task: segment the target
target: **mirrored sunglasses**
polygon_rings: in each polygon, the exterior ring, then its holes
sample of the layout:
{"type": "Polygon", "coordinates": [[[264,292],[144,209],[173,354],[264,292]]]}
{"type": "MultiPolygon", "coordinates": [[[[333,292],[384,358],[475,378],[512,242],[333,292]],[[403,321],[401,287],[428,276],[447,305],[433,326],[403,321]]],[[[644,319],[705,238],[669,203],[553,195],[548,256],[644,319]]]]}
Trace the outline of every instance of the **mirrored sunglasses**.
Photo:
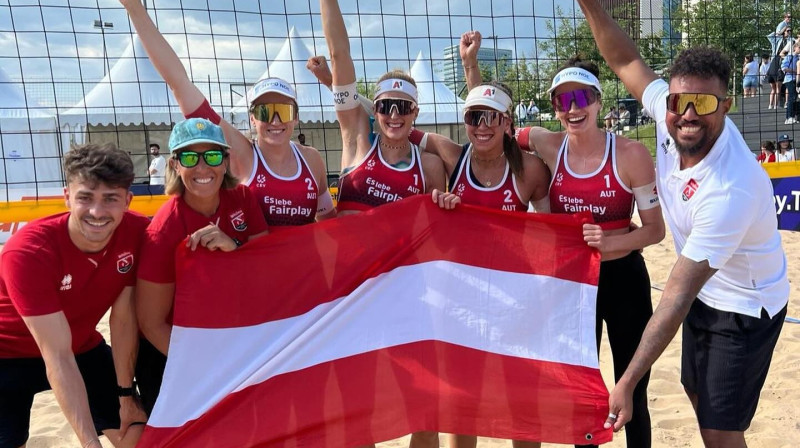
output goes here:
{"type": "Polygon", "coordinates": [[[273,121],[276,114],[281,123],[287,123],[295,119],[297,115],[297,109],[294,104],[278,103],[264,103],[251,106],[250,111],[254,118],[259,121],[269,123],[273,121]]]}
{"type": "Polygon", "coordinates": [[[720,98],[712,94],[700,93],[674,93],[667,96],[667,110],[672,113],[679,115],[683,115],[691,104],[694,107],[695,113],[700,116],[712,114],[718,110],[720,101],[726,98],[720,98]]]}
{"type": "Polygon", "coordinates": [[[592,88],[583,88],[551,96],[551,102],[554,110],[561,112],[565,112],[569,111],[573,102],[575,103],[576,108],[581,109],[593,104],[597,102],[599,98],[598,92],[592,88]]]}
{"type": "Polygon", "coordinates": [[[374,102],[375,112],[384,115],[391,115],[394,108],[395,113],[402,116],[411,114],[416,109],[417,105],[413,101],[401,99],[388,98],[386,99],[379,99],[374,102]]]}
{"type": "Polygon", "coordinates": [[[215,167],[222,164],[227,154],[224,150],[209,150],[202,153],[200,153],[193,151],[185,151],[178,153],[175,157],[181,165],[186,168],[191,168],[197,166],[201,157],[207,165],[211,167],[215,167]]]}
{"type": "Polygon", "coordinates": [[[497,126],[501,124],[505,116],[505,113],[494,110],[466,110],[464,113],[464,124],[475,127],[480,126],[480,122],[482,121],[489,127],[497,126]]]}

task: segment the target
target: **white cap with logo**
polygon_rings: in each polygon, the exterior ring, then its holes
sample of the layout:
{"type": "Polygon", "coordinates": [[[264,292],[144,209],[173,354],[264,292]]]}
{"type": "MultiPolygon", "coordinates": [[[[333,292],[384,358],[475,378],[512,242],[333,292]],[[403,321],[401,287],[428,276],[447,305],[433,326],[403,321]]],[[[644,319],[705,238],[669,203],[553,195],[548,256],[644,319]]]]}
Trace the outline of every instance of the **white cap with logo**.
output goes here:
{"type": "Polygon", "coordinates": [[[296,102],[297,100],[297,96],[294,88],[287,82],[279,78],[263,78],[255,83],[252,89],[250,97],[251,97],[250,105],[254,104],[257,99],[263,95],[269,93],[277,93],[290,99],[296,102]]]}
{"type": "Polygon", "coordinates": [[[466,109],[476,106],[486,106],[501,112],[509,112],[512,104],[512,100],[510,96],[505,93],[502,89],[492,85],[480,85],[470,90],[466,99],[465,104],[466,109]]]}
{"type": "Polygon", "coordinates": [[[560,85],[570,82],[574,82],[593,87],[600,93],[602,94],[602,89],[599,79],[589,71],[579,67],[567,67],[556,74],[550,87],[547,92],[550,94],[560,85]]]}

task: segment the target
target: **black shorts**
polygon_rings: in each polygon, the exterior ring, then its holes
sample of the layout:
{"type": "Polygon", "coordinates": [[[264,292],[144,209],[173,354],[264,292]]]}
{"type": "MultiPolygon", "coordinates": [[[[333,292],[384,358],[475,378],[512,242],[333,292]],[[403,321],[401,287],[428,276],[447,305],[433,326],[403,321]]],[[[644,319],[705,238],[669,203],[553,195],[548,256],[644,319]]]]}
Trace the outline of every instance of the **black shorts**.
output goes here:
{"type": "Polygon", "coordinates": [[[760,393],[766,378],[774,349],[781,331],[786,313],[786,307],[770,319],[766,312],[762,309],[761,319],[737,313],[716,310],[696,298],[683,324],[682,343],[682,367],[681,382],[688,391],[697,395],[698,402],[696,412],[700,428],[727,431],[744,431],[749,427],[756,410],[760,393]]]}
{"type": "Polygon", "coordinates": [[[136,379],[141,400],[144,409],[148,416],[151,414],[160,391],[167,358],[146,339],[142,337],[139,340],[139,348],[135,372],[136,379]]]}
{"type": "MultiPolygon", "coordinates": [[[[15,358],[13,359],[0,359],[0,448],[11,447],[15,448],[24,445],[29,437],[30,413],[35,393],[52,389],[47,379],[45,365],[42,358],[15,358]]],[[[74,356],[86,387],[90,409],[97,434],[101,435],[103,430],[120,428],[120,423],[116,376],[110,347],[102,341],[98,346],[84,353],[74,356]]]]}

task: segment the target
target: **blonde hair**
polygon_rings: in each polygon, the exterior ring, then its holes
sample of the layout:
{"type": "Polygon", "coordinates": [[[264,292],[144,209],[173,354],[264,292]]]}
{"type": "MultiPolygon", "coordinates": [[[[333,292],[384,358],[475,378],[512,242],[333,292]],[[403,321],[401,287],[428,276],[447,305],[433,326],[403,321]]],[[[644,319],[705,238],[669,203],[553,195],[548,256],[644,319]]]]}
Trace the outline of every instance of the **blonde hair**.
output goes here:
{"type": "Polygon", "coordinates": [[[415,80],[407,73],[399,69],[395,69],[388,72],[383,75],[378,79],[376,83],[379,83],[387,79],[400,79],[408,82],[417,87],[415,80]]]}
{"type": "MultiPolygon", "coordinates": [[[[165,174],[165,194],[169,195],[182,196],[185,192],[185,186],[174,165],[179,163],[177,159],[177,151],[170,157],[165,174]]],[[[233,189],[239,184],[239,180],[229,172],[229,162],[225,161],[225,171],[221,188],[226,189],[233,189]]],[[[228,152],[226,149],[225,154],[226,159],[228,159],[228,152]]]]}

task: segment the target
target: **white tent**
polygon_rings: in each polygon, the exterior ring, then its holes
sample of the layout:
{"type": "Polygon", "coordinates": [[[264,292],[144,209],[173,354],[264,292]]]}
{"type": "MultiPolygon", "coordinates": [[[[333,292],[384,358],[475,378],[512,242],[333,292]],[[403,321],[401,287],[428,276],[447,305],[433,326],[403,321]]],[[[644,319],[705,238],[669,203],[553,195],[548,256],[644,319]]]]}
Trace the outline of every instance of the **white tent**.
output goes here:
{"type": "Polygon", "coordinates": [[[11,82],[4,71],[0,69],[0,153],[2,157],[0,170],[0,201],[10,198],[9,192],[1,190],[6,189],[29,189],[35,194],[37,188],[58,187],[63,186],[59,145],[59,137],[56,120],[51,111],[28,99],[20,86],[11,82]]]}
{"type": "MultiPolygon", "coordinates": [[[[268,66],[267,70],[262,74],[260,78],[275,77],[281,78],[293,84],[296,90],[301,122],[336,122],[336,117],[332,93],[315,78],[306,68],[306,62],[313,54],[298,36],[293,26],[287,38],[277,56],[268,66]]],[[[252,92],[248,91],[246,96],[239,101],[231,112],[233,119],[239,129],[249,129],[248,105],[252,97],[252,92]]]]}
{"type": "Polygon", "coordinates": [[[151,63],[137,36],[132,36],[132,41],[105,77],[76,105],[60,115],[61,125],[70,128],[87,125],[166,124],[179,121],[183,119],[173,95],[151,63]]]}
{"type": "Polygon", "coordinates": [[[420,113],[415,122],[417,125],[440,124],[462,124],[462,113],[464,102],[451,91],[444,83],[440,77],[433,72],[430,60],[424,60],[420,51],[410,70],[411,75],[417,84],[420,113]]]}

